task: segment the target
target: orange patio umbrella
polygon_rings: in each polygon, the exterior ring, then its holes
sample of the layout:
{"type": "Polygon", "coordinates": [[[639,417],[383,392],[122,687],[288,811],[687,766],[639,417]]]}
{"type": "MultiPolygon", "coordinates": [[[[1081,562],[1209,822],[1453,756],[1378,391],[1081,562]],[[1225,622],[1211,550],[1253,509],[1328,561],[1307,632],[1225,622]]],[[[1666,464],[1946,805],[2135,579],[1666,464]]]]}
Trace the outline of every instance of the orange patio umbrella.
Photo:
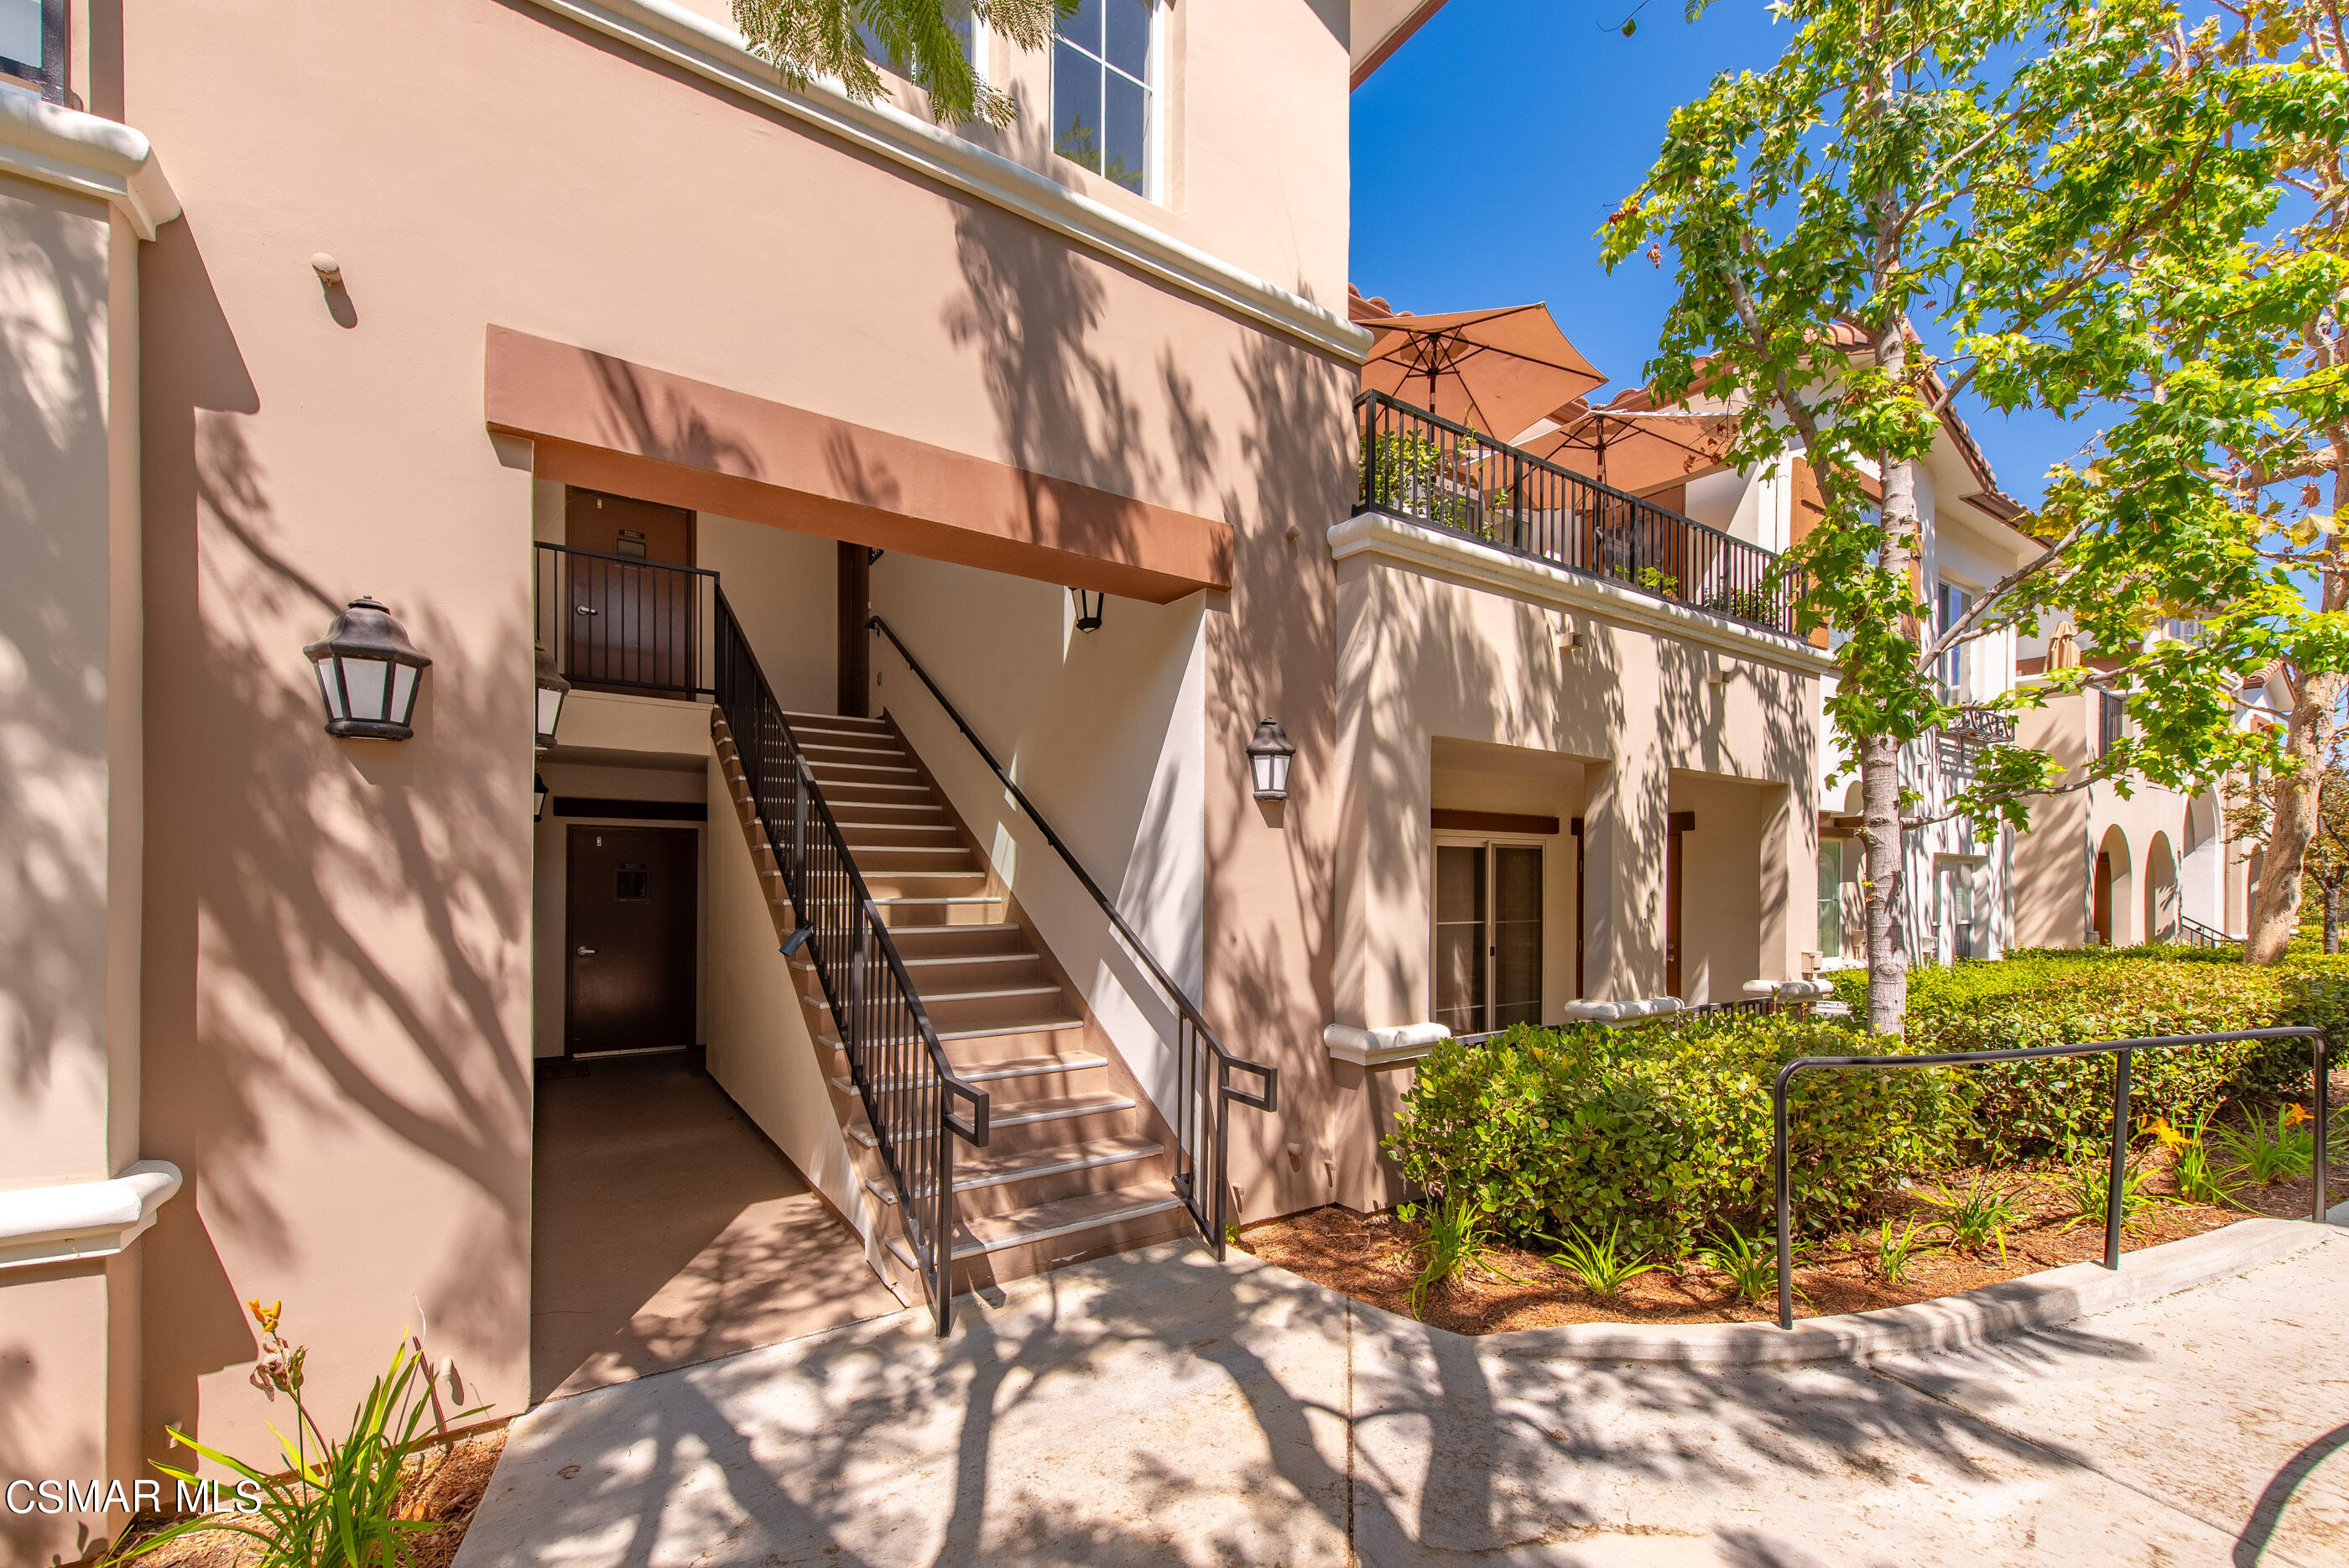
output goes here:
{"type": "Polygon", "coordinates": [[[1529,452],[1637,495],[1684,482],[1692,476],[1721,471],[1737,431],[1734,415],[1651,408],[1642,391],[1635,389],[1609,404],[1594,407],[1578,399],[1551,414],[1560,428],[1525,443],[1529,452]]]}
{"type": "Polygon", "coordinates": [[[1362,385],[1506,442],[1560,406],[1594,389],[1608,379],[1567,340],[1544,304],[1536,304],[1426,316],[1371,316],[1356,323],[1377,334],[1362,373],[1362,385]]]}

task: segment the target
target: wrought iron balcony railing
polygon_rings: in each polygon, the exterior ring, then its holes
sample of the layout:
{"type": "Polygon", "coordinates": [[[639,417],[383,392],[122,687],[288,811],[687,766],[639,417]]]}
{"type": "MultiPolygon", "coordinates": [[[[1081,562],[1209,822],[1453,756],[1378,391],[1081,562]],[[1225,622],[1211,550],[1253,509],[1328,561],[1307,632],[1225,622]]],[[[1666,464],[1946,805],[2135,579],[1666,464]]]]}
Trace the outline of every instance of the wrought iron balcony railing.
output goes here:
{"type": "Polygon", "coordinates": [[[1506,551],[1780,635],[1796,637],[1795,613],[1805,587],[1802,572],[1766,550],[1376,391],[1365,391],[1355,400],[1361,478],[1355,511],[1381,512],[1451,529],[1506,551]]]}

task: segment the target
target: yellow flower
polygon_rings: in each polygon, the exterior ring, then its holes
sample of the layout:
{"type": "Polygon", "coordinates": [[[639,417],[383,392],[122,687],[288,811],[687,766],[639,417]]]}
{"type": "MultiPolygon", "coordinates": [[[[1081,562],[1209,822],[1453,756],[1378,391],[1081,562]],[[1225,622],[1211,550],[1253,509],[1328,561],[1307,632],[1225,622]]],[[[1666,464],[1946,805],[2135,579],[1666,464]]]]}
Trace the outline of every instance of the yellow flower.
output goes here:
{"type": "Polygon", "coordinates": [[[2178,1132],[2164,1118],[2156,1118],[2148,1125],[2147,1131],[2170,1149],[2179,1149],[2189,1147],[2190,1141],[2178,1132]]]}
{"type": "Polygon", "coordinates": [[[256,1298],[248,1299],[246,1304],[264,1334],[274,1333],[282,1313],[282,1299],[264,1309],[256,1298]]]}
{"type": "Polygon", "coordinates": [[[2288,1127],[2296,1127],[2312,1120],[2311,1115],[2302,1106],[2296,1104],[2287,1106],[2283,1114],[2283,1124],[2288,1127]]]}

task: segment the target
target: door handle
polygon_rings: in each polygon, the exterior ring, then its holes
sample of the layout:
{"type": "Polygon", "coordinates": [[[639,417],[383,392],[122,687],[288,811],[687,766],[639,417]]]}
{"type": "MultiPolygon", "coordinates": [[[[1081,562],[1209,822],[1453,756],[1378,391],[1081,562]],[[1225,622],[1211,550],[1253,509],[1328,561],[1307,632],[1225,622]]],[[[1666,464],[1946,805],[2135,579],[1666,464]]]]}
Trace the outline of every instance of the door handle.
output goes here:
{"type": "Polygon", "coordinates": [[[575,949],[575,955],[583,957],[595,955],[597,950],[591,947],[580,946],[575,949]]]}
{"type": "Polygon", "coordinates": [[[597,614],[597,610],[591,607],[584,605],[574,606],[574,613],[583,616],[594,616],[597,614]]]}

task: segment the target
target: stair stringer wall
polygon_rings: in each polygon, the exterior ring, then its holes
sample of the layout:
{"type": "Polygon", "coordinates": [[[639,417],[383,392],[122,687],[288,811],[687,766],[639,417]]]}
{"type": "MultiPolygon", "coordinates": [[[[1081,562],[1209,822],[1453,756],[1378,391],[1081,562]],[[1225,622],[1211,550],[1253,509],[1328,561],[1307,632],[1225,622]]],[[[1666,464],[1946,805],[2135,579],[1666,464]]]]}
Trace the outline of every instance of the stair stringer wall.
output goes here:
{"type": "Polygon", "coordinates": [[[761,866],[771,863],[755,820],[746,821],[724,759],[714,754],[709,764],[710,831],[704,836],[708,850],[709,1038],[707,1064],[711,1075],[856,1232],[869,1264],[903,1298],[907,1291],[884,1245],[888,1220],[863,1184],[867,1156],[847,1138],[823,1065],[830,1054],[816,1043],[820,1004],[807,1004],[792,965],[780,951],[775,908],[768,903],[761,866]],[[735,815],[741,834],[725,832],[720,810],[735,815]]]}
{"type": "MultiPolygon", "coordinates": [[[[1178,1096],[1174,1050],[1179,1016],[1030,817],[1009,802],[1001,784],[885,641],[875,638],[875,656],[905,681],[905,700],[885,703],[884,712],[990,875],[989,889],[1001,892],[1049,966],[1059,973],[1087,1020],[1089,1040],[1118,1064],[1114,1075],[1136,1091],[1160,1127],[1169,1119],[1178,1096]]],[[[1186,914],[1195,927],[1195,905],[1186,914]]]]}

